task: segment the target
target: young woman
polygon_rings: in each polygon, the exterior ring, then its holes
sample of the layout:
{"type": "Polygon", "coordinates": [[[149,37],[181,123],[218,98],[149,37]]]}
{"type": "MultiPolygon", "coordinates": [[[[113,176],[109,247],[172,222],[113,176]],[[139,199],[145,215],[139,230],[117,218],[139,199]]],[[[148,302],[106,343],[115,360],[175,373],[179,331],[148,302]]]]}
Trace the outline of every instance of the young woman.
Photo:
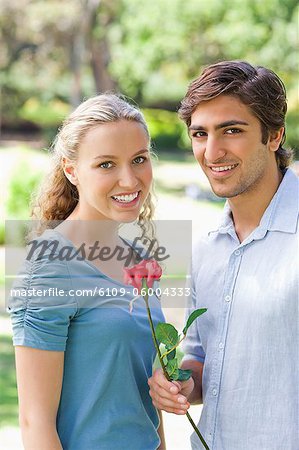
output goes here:
{"type": "MultiPolygon", "coordinates": [[[[155,354],[142,298],[134,303],[134,312],[130,313],[130,302],[136,295],[132,287],[123,284],[123,268],[128,259],[124,256],[137,256],[139,251],[119,236],[119,224],[137,221],[145,234],[152,215],[151,191],[152,175],[149,132],[141,112],[116,95],[104,94],[85,101],[65,121],[56,139],[53,149],[53,168],[35,202],[33,216],[38,219],[43,231],[41,235],[29,244],[30,249],[21,276],[15,286],[22,289],[25,295],[11,298],[9,308],[12,315],[19,400],[20,422],[25,450],[124,450],[152,450],[164,447],[162,431],[159,438],[159,418],[149,396],[147,380],[151,373],[155,354]]],[[[158,300],[154,295],[151,299],[154,322],[164,321],[158,300]]]]}

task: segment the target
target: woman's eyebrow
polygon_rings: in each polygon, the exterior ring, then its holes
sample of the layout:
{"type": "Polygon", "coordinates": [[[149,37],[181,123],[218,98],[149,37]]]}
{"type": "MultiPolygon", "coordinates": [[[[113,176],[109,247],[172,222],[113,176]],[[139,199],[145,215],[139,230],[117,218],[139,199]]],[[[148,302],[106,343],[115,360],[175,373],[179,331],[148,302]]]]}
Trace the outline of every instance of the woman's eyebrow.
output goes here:
{"type": "MultiPolygon", "coordinates": [[[[103,154],[99,155],[93,158],[95,159],[104,158],[115,159],[119,158],[115,155],[107,155],[109,154],[101,155],[103,154]]],[[[131,156],[133,157],[143,153],[147,153],[150,151],[147,149],[142,149],[138,151],[134,154],[131,156]]]]}

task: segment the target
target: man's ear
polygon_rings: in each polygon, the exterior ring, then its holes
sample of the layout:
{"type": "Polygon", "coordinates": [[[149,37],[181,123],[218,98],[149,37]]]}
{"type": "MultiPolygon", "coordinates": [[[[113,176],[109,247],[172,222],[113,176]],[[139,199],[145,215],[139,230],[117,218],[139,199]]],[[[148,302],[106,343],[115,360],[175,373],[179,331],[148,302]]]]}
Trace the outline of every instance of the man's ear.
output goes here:
{"type": "Polygon", "coordinates": [[[62,161],[63,169],[64,173],[67,178],[72,184],[76,186],[78,183],[75,166],[74,162],[71,161],[66,158],[63,158],[62,161]]]}
{"type": "Polygon", "coordinates": [[[274,152],[277,151],[280,145],[281,141],[283,137],[284,131],[285,130],[282,126],[279,130],[271,132],[269,138],[269,149],[274,152]]]}

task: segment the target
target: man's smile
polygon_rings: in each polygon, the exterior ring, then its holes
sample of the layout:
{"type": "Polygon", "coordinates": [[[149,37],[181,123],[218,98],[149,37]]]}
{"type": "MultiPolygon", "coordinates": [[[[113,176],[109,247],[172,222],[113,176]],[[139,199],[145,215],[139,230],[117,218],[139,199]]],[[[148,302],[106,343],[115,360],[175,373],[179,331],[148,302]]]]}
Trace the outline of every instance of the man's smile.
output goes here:
{"type": "Polygon", "coordinates": [[[222,177],[226,175],[230,175],[239,164],[238,163],[234,164],[226,164],[228,163],[221,165],[207,165],[207,166],[210,170],[212,173],[214,177],[222,177]]]}

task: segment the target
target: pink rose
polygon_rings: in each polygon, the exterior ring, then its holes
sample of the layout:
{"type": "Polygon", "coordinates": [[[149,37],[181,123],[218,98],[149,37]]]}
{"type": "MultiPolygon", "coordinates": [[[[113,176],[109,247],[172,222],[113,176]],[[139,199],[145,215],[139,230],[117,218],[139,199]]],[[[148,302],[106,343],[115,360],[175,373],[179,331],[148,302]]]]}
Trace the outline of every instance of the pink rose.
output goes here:
{"type": "Polygon", "coordinates": [[[150,259],[152,260],[143,260],[138,264],[130,268],[124,268],[124,283],[132,286],[138,289],[139,294],[142,287],[142,278],[146,279],[146,281],[148,288],[152,287],[155,280],[159,280],[162,275],[162,270],[160,266],[157,261],[150,259]]]}

